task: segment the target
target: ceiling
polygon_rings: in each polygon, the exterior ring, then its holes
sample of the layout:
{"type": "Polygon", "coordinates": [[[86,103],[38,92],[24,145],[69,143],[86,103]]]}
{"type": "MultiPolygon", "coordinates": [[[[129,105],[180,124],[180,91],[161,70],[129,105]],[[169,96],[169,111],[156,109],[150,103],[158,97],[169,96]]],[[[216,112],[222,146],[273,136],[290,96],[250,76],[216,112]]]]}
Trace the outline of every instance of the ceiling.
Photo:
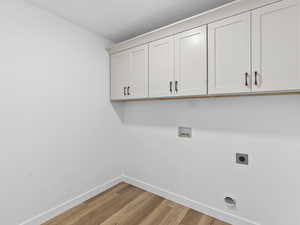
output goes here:
{"type": "Polygon", "coordinates": [[[216,7],[232,1],[233,0],[26,0],[29,2],[78,24],[98,33],[107,38],[115,42],[119,42],[177,21],[216,7]]]}

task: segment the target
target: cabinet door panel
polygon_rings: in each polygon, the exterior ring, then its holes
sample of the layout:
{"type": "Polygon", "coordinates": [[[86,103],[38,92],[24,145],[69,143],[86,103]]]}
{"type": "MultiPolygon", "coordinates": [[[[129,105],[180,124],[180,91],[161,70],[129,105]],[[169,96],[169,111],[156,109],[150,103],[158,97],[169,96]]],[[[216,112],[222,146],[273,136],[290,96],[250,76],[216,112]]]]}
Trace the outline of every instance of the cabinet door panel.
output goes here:
{"type": "Polygon", "coordinates": [[[220,21],[209,25],[209,72],[208,81],[209,85],[208,92],[210,94],[242,93],[251,91],[250,77],[251,69],[251,43],[250,39],[251,35],[251,27],[250,20],[251,16],[249,12],[220,21]]]}
{"type": "Polygon", "coordinates": [[[128,81],[130,74],[130,55],[128,51],[124,51],[126,52],[123,52],[111,55],[111,99],[113,100],[117,100],[126,99],[126,97],[124,93],[124,90],[125,86],[128,86],[128,81]]]}
{"type": "Polygon", "coordinates": [[[253,79],[253,87],[255,92],[282,91],[293,90],[300,89],[300,74],[299,67],[300,63],[299,59],[300,47],[300,34],[299,5],[298,1],[292,0],[287,0],[265,7],[253,11],[252,19],[253,25],[253,36],[252,40],[253,52],[253,68],[254,76],[257,75],[257,80],[253,79]]]}
{"type": "Polygon", "coordinates": [[[129,91],[130,95],[127,97],[130,98],[136,99],[140,98],[144,98],[148,96],[148,45],[143,45],[145,46],[138,47],[130,50],[130,69],[129,86],[130,90],[129,91]]]}
{"type": "Polygon", "coordinates": [[[178,83],[178,92],[176,93],[178,96],[199,95],[203,95],[207,94],[207,26],[202,27],[198,28],[179,34],[175,36],[175,79],[178,83]]]}
{"type": "Polygon", "coordinates": [[[149,97],[167,97],[173,94],[170,90],[170,82],[172,82],[172,86],[171,88],[174,92],[174,85],[173,87],[174,81],[174,41],[173,37],[169,37],[152,43],[150,43],[149,50],[149,57],[150,55],[149,62],[149,97]]]}

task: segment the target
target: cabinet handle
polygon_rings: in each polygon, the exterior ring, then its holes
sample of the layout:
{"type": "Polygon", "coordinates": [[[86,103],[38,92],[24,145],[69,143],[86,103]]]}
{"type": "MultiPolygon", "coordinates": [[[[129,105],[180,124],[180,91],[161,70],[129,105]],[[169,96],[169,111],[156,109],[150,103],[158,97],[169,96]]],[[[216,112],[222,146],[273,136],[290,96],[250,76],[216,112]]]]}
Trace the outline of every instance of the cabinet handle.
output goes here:
{"type": "Polygon", "coordinates": [[[130,93],[130,87],[128,85],[127,90],[127,94],[129,97],[130,93]]]}
{"type": "Polygon", "coordinates": [[[178,93],[178,81],[175,81],[175,92],[178,93]]]}
{"type": "Polygon", "coordinates": [[[258,73],[259,72],[255,71],[255,81],[254,83],[257,87],[258,85],[258,73]]]}
{"type": "Polygon", "coordinates": [[[124,87],[124,91],[123,92],[124,96],[128,95],[126,93],[126,87],[124,87]]]}
{"type": "Polygon", "coordinates": [[[248,73],[246,71],[245,76],[245,86],[249,87],[248,86],[249,84],[248,83],[248,73]]]}
{"type": "Polygon", "coordinates": [[[172,83],[174,82],[170,81],[169,85],[170,89],[169,88],[171,95],[173,91],[172,88],[172,83]]]}

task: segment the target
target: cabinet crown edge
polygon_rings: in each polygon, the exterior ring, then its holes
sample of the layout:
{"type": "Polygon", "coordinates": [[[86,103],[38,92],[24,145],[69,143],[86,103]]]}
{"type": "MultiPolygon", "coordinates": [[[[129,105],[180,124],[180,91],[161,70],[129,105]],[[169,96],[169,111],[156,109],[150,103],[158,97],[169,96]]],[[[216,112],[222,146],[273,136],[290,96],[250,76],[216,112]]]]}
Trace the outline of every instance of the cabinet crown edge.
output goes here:
{"type": "Polygon", "coordinates": [[[113,54],[135,47],[149,43],[170,36],[205,25],[209,24],[216,21],[242,13],[248,11],[268,5],[274,3],[282,1],[283,0],[236,0],[222,6],[212,9],[191,17],[187,18],[166,26],[157,29],[135,37],[131,39],[115,44],[109,48],[106,49],[109,54],[113,54]]]}

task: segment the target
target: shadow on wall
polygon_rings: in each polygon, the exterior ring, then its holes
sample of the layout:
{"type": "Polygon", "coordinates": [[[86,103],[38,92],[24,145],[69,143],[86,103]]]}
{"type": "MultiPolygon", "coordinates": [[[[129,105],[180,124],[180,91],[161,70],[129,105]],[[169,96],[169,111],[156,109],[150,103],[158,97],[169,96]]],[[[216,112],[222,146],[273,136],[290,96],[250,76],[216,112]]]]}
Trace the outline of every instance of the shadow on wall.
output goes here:
{"type": "Polygon", "coordinates": [[[147,126],[166,127],[189,126],[199,131],[216,132],[228,132],[244,134],[258,134],[298,137],[300,130],[300,95],[287,95],[285,96],[255,96],[235,97],[180,100],[167,100],[143,101],[120,103],[114,106],[122,122],[127,126],[147,126]]]}
{"type": "Polygon", "coordinates": [[[124,122],[124,108],[123,104],[125,103],[122,102],[111,102],[112,107],[118,117],[123,124],[124,122]]]}

